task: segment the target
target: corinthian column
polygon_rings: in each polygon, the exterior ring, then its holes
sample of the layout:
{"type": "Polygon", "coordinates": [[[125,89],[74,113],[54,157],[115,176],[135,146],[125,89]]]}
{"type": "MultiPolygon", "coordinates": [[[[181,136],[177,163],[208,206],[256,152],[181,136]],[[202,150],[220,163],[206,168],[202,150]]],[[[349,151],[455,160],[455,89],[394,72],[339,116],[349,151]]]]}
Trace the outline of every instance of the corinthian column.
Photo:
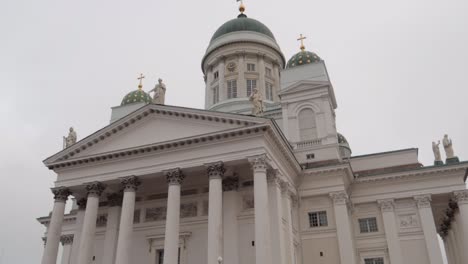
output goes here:
{"type": "Polygon", "coordinates": [[[255,228],[255,247],[256,253],[255,257],[256,259],[255,264],[271,264],[271,241],[270,226],[269,207],[268,192],[266,172],[268,159],[265,154],[248,158],[253,170],[254,188],[255,228]]]}
{"type": "Polygon", "coordinates": [[[350,230],[351,224],[347,205],[349,201],[349,197],[345,191],[331,192],[330,196],[333,200],[335,217],[337,232],[341,263],[356,264],[356,259],[351,229],[350,230]]]}
{"type": "Polygon", "coordinates": [[[225,170],[224,166],[222,162],[215,162],[217,163],[207,164],[206,166],[209,179],[209,201],[208,224],[208,247],[207,264],[218,264],[218,258],[222,256],[222,242],[223,244],[222,235],[222,180],[225,170]]]}
{"type": "Polygon", "coordinates": [[[232,177],[225,177],[223,180],[223,225],[223,264],[239,264],[239,256],[238,241],[239,231],[237,217],[239,211],[238,208],[238,189],[239,181],[238,177],[235,173],[232,177]]]}
{"type": "Polygon", "coordinates": [[[84,198],[82,198],[77,200],[78,210],[76,215],[76,219],[74,229],[74,241],[72,245],[71,260],[71,264],[77,264],[78,262],[78,255],[80,243],[81,233],[84,219],[86,204],[87,200],[84,198]]]}
{"type": "Polygon", "coordinates": [[[92,262],[92,256],[94,248],[94,242],[96,226],[96,222],[99,204],[99,198],[105,188],[105,185],[99,182],[94,182],[86,185],[87,195],[88,193],[86,207],[82,230],[80,239],[80,243],[78,259],[78,264],[88,264],[92,262]]]}
{"type": "Polygon", "coordinates": [[[137,187],[140,185],[140,182],[136,176],[129,176],[121,179],[121,183],[123,188],[124,195],[123,196],[122,208],[120,224],[118,240],[117,249],[116,264],[127,264],[131,263],[130,256],[130,252],[132,243],[133,225],[134,213],[136,194],[137,187]]]}
{"type": "Polygon", "coordinates": [[[293,205],[293,197],[294,195],[290,190],[291,185],[287,182],[283,182],[281,185],[281,189],[282,193],[285,197],[285,207],[287,226],[287,246],[288,250],[285,252],[286,258],[286,262],[284,263],[296,263],[295,256],[294,234],[293,227],[292,217],[293,205]]]}
{"type": "Polygon", "coordinates": [[[455,199],[458,205],[459,214],[459,226],[461,230],[460,235],[461,239],[461,248],[463,248],[466,250],[462,250],[463,259],[463,263],[467,263],[468,261],[468,249],[467,251],[468,243],[468,190],[463,190],[459,191],[455,191],[454,193],[455,199]]]}
{"type": "Polygon", "coordinates": [[[283,229],[282,214],[282,202],[281,185],[283,181],[280,178],[278,170],[269,169],[267,170],[268,190],[269,203],[270,207],[269,210],[271,222],[271,226],[272,256],[272,260],[274,264],[278,264],[287,263],[285,256],[285,242],[283,229]]]}
{"type": "Polygon", "coordinates": [[[439,244],[433,215],[431,205],[431,195],[427,194],[428,195],[419,195],[414,197],[415,201],[416,201],[421,221],[423,231],[425,239],[427,251],[429,255],[430,264],[439,264],[443,263],[442,256],[439,244]]]}
{"type": "Polygon", "coordinates": [[[115,264],[116,249],[118,237],[120,211],[121,213],[122,195],[119,193],[108,194],[107,199],[108,205],[106,229],[104,239],[104,245],[102,261],[103,264],[115,264]]]}
{"type": "Polygon", "coordinates": [[[64,216],[65,206],[68,197],[71,193],[68,188],[60,187],[51,189],[54,196],[54,204],[50,221],[47,232],[46,242],[41,264],[56,264],[59,245],[62,229],[62,225],[64,216]]]}
{"type": "Polygon", "coordinates": [[[395,215],[394,210],[394,199],[387,199],[385,200],[379,200],[378,203],[381,209],[383,218],[385,234],[389,251],[390,259],[391,263],[403,263],[402,254],[396,223],[395,215]]]}
{"type": "Polygon", "coordinates": [[[180,200],[181,184],[184,178],[184,176],[180,168],[169,170],[164,172],[166,176],[169,187],[168,189],[167,212],[165,230],[164,253],[164,264],[177,264],[178,262],[179,231],[180,217],[180,200]]]}
{"type": "Polygon", "coordinates": [[[65,235],[61,236],[60,241],[61,242],[63,247],[62,254],[61,264],[69,264],[71,255],[73,241],[74,235],[72,234],[68,235],[65,235]]]}

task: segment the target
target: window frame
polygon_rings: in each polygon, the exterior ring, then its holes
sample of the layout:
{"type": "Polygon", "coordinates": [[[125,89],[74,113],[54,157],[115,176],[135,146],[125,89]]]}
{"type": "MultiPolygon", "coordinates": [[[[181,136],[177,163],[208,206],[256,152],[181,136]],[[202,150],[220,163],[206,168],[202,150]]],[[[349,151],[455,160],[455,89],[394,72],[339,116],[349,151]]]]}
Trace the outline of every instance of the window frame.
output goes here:
{"type": "Polygon", "coordinates": [[[219,101],[219,85],[215,85],[217,86],[212,87],[212,94],[213,96],[212,101],[213,105],[218,103],[219,101]]]}
{"type": "Polygon", "coordinates": [[[366,257],[368,258],[364,258],[364,264],[385,264],[385,259],[382,257],[366,257]]]}
{"type": "Polygon", "coordinates": [[[218,80],[219,78],[219,71],[215,71],[213,74],[213,78],[214,80],[218,80]]]}
{"type": "Polygon", "coordinates": [[[273,84],[269,82],[265,81],[265,99],[268,100],[273,101],[273,84]]]}
{"type": "Polygon", "coordinates": [[[358,224],[361,235],[362,234],[372,233],[379,232],[378,224],[377,219],[376,217],[366,217],[364,218],[359,218],[358,220],[358,224]],[[374,224],[375,222],[375,226],[374,224]]]}
{"type": "Polygon", "coordinates": [[[246,79],[246,90],[248,98],[252,93],[253,91],[253,89],[257,88],[257,79],[246,79]],[[250,80],[250,84],[249,86],[249,82],[250,80]],[[250,85],[250,90],[249,88],[250,85]]]}
{"type": "Polygon", "coordinates": [[[328,227],[328,215],[326,210],[322,210],[320,211],[316,211],[308,212],[309,226],[311,228],[324,227],[328,227]],[[314,221],[315,218],[315,223],[314,221]]]}
{"type": "Polygon", "coordinates": [[[238,93],[237,92],[237,79],[233,79],[231,80],[227,80],[227,86],[226,84],[227,94],[227,99],[230,99],[237,98],[238,93]]]}
{"type": "Polygon", "coordinates": [[[247,72],[256,72],[256,67],[255,63],[247,63],[247,72]]]}

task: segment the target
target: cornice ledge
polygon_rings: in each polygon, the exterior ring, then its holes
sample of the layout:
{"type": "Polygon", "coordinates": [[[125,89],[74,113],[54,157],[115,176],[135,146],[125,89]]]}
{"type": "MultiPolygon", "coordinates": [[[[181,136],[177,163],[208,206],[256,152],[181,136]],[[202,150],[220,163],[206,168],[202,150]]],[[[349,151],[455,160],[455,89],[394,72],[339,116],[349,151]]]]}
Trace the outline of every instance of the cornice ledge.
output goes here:
{"type": "Polygon", "coordinates": [[[341,171],[345,171],[345,172],[351,169],[349,164],[348,163],[344,163],[342,164],[324,167],[314,168],[307,169],[303,171],[303,175],[306,176],[312,176],[318,174],[323,174],[336,172],[341,171]]]}

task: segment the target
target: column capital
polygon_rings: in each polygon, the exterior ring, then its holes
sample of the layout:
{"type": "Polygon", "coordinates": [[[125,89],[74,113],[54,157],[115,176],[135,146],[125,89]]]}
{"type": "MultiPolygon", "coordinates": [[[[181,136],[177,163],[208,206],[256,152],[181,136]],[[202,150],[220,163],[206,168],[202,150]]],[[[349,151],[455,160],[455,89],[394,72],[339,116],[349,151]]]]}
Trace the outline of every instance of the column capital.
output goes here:
{"type": "Polygon", "coordinates": [[[86,185],[86,189],[88,196],[92,196],[99,197],[107,186],[102,183],[97,181],[94,182],[89,183],[86,185]]]}
{"type": "Polygon", "coordinates": [[[165,170],[164,172],[168,184],[171,185],[180,185],[185,177],[181,169],[179,168],[173,168],[175,169],[165,170]]]}
{"type": "Polygon", "coordinates": [[[124,177],[120,179],[123,189],[124,193],[126,191],[131,191],[135,192],[137,189],[140,184],[141,186],[141,181],[135,176],[127,176],[129,177],[124,177]]]}
{"type": "Polygon", "coordinates": [[[67,235],[63,235],[60,237],[60,241],[62,244],[63,245],[72,244],[73,242],[74,236],[73,234],[69,234],[67,235]]]}
{"type": "Polygon", "coordinates": [[[122,200],[123,198],[122,193],[118,192],[120,193],[112,193],[107,195],[108,206],[110,207],[121,206],[122,204],[122,200]]]}
{"type": "Polygon", "coordinates": [[[394,211],[394,207],[395,203],[394,204],[394,199],[385,199],[381,200],[377,200],[377,202],[382,212],[392,212],[394,211]]]}
{"type": "Polygon", "coordinates": [[[457,203],[458,204],[468,204],[468,190],[461,190],[459,191],[454,191],[453,194],[454,194],[455,200],[457,203]]]}
{"type": "Polygon", "coordinates": [[[87,199],[85,198],[81,198],[77,200],[78,209],[81,210],[85,210],[86,208],[87,199]]]}
{"type": "Polygon", "coordinates": [[[233,176],[227,177],[223,179],[222,183],[223,187],[223,191],[235,191],[238,189],[239,185],[239,178],[235,173],[233,176]]]}
{"type": "Polygon", "coordinates": [[[66,202],[68,198],[71,194],[71,192],[68,188],[64,187],[58,187],[54,188],[51,188],[53,195],[54,193],[54,198],[55,202],[66,202]]]}
{"type": "Polygon", "coordinates": [[[265,172],[269,164],[270,160],[265,153],[260,155],[248,157],[248,160],[251,165],[253,170],[256,171],[262,170],[265,172]]]}
{"type": "Polygon", "coordinates": [[[424,208],[430,208],[431,206],[431,200],[432,202],[431,195],[429,194],[425,194],[423,195],[418,195],[413,197],[416,202],[417,205],[419,209],[424,208]]]}
{"type": "Polygon", "coordinates": [[[330,192],[329,195],[330,197],[333,201],[335,205],[346,205],[349,201],[349,197],[346,191],[339,191],[335,192],[330,192]]]}
{"type": "Polygon", "coordinates": [[[282,185],[283,180],[282,180],[278,170],[276,169],[268,168],[267,171],[267,179],[268,183],[272,184],[276,184],[277,186],[281,188],[281,183],[282,185]]]}
{"type": "Polygon", "coordinates": [[[205,164],[205,165],[209,179],[219,179],[223,178],[224,174],[226,170],[222,161],[218,161],[218,162],[211,163],[205,164]]]}

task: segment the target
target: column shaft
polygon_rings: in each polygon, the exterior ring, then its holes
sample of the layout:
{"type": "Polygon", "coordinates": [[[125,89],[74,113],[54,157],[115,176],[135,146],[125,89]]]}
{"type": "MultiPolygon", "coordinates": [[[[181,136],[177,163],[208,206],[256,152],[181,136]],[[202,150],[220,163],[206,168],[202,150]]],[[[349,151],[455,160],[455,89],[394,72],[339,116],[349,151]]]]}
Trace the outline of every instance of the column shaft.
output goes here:
{"type": "Polygon", "coordinates": [[[47,238],[45,247],[42,259],[42,264],[56,264],[57,258],[60,239],[61,235],[65,209],[66,200],[70,194],[69,190],[65,188],[57,188],[52,190],[55,200],[52,212],[50,223],[47,230],[47,238]]]}
{"type": "Polygon", "coordinates": [[[72,245],[71,258],[71,263],[73,264],[77,264],[78,262],[78,255],[80,244],[81,232],[83,225],[84,220],[85,210],[86,199],[81,199],[78,203],[79,208],[77,212],[75,225],[74,230],[74,241],[72,245]]]}
{"type": "Polygon", "coordinates": [[[181,187],[180,185],[183,179],[183,175],[180,169],[176,169],[165,172],[169,186],[168,191],[167,209],[164,248],[164,264],[177,264],[178,262],[179,234],[180,214],[180,205],[181,187]]]}
{"type": "Polygon", "coordinates": [[[459,215],[459,229],[461,229],[459,234],[460,240],[460,245],[463,250],[461,250],[463,263],[468,263],[468,190],[458,191],[454,192],[455,197],[458,205],[459,215]]]}
{"type": "Polygon", "coordinates": [[[338,241],[340,253],[340,257],[341,263],[352,264],[356,264],[356,259],[352,234],[351,228],[351,224],[347,206],[348,199],[348,195],[343,191],[341,192],[335,192],[330,194],[334,202],[334,209],[338,241]]]}
{"type": "Polygon", "coordinates": [[[65,236],[61,236],[60,240],[63,246],[61,262],[61,264],[70,264],[71,258],[72,248],[74,235],[63,235],[65,236]]]}
{"type": "Polygon", "coordinates": [[[237,218],[238,210],[238,193],[234,188],[233,190],[225,191],[223,194],[223,264],[239,264],[238,233],[239,231],[237,218]]]}
{"type": "Polygon", "coordinates": [[[283,228],[282,215],[282,203],[281,190],[280,183],[281,185],[281,180],[277,174],[277,171],[268,171],[268,194],[269,198],[271,226],[272,257],[272,263],[280,264],[287,263],[285,256],[285,244],[283,228]]]}
{"type": "Polygon", "coordinates": [[[208,259],[207,264],[218,264],[218,258],[222,256],[222,242],[223,244],[222,235],[222,181],[221,177],[210,177],[209,184],[209,201],[208,224],[208,253],[207,257],[208,259]]]}
{"type": "Polygon", "coordinates": [[[458,249],[458,247],[453,230],[450,229],[448,232],[449,246],[451,246],[451,251],[453,258],[453,263],[457,264],[461,263],[460,252],[458,249]]]}
{"type": "Polygon", "coordinates": [[[382,200],[378,202],[381,208],[384,223],[384,227],[387,244],[389,251],[390,259],[391,263],[403,263],[402,254],[398,233],[395,216],[394,209],[394,201],[391,199],[387,200],[382,200]]]}
{"type": "Polygon", "coordinates": [[[437,234],[434,220],[431,205],[431,199],[430,195],[421,195],[419,196],[415,196],[414,198],[417,202],[419,214],[424,235],[426,244],[427,251],[429,256],[430,264],[441,264],[443,263],[441,251],[437,237],[437,234]]]}
{"type": "Polygon", "coordinates": [[[85,216],[84,217],[83,226],[80,239],[80,243],[78,257],[78,264],[88,264],[92,262],[92,258],[94,251],[94,245],[96,226],[96,221],[98,212],[99,204],[99,197],[104,189],[104,185],[95,181],[94,183],[89,184],[86,188],[88,192],[88,196],[86,204],[85,216]]]}
{"type": "Polygon", "coordinates": [[[291,195],[293,195],[289,190],[289,183],[288,185],[287,183],[283,185],[283,189],[282,190],[285,195],[286,199],[285,208],[286,213],[287,229],[287,245],[289,253],[289,257],[288,255],[286,263],[296,264],[295,255],[294,234],[293,228],[292,217],[292,208],[293,208],[292,204],[292,199],[291,195]]]}
{"type": "Polygon", "coordinates": [[[109,208],[108,208],[106,229],[104,239],[104,245],[102,261],[103,264],[114,264],[115,262],[116,250],[119,233],[119,220],[121,213],[121,195],[118,194],[108,195],[109,208]]]}

